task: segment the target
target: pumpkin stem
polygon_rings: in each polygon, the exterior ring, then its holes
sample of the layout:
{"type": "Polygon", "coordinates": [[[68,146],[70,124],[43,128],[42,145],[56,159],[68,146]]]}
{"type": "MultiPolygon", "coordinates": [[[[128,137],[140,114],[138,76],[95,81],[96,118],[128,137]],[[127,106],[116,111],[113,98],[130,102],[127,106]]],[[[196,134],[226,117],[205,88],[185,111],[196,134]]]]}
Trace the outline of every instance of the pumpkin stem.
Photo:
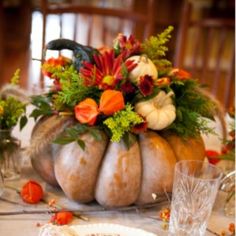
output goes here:
{"type": "Polygon", "coordinates": [[[142,54],[139,59],[139,62],[144,61],[142,62],[148,63],[148,56],[146,54],[142,54]]]}

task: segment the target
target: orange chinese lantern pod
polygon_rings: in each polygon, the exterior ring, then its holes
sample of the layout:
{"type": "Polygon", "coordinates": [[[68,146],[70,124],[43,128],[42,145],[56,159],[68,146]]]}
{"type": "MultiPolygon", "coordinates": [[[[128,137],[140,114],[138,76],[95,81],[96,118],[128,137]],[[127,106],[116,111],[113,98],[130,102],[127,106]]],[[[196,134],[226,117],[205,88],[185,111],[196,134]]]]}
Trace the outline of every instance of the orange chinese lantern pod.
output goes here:
{"type": "Polygon", "coordinates": [[[214,150],[207,150],[206,149],[205,154],[208,159],[209,163],[214,164],[212,165],[216,165],[220,160],[219,155],[220,155],[219,152],[218,152],[214,150]]]}
{"type": "Polygon", "coordinates": [[[99,111],[105,114],[106,115],[111,115],[120,110],[124,109],[125,106],[124,99],[122,92],[114,90],[105,90],[102,94],[100,100],[99,111]]]}
{"type": "Polygon", "coordinates": [[[62,211],[60,212],[59,212],[53,215],[51,218],[50,222],[58,225],[64,225],[68,224],[72,221],[73,217],[73,214],[70,212],[66,211],[62,211]]]}
{"type": "Polygon", "coordinates": [[[24,201],[31,204],[35,204],[39,202],[43,197],[43,190],[40,184],[35,181],[30,180],[24,185],[23,186],[20,193],[21,196],[24,201]]]}
{"type": "Polygon", "coordinates": [[[92,98],[88,98],[84,100],[77,105],[75,106],[74,110],[76,119],[81,123],[84,124],[94,125],[96,121],[97,117],[99,113],[98,110],[98,106],[95,100],[91,99],[92,98]]]}

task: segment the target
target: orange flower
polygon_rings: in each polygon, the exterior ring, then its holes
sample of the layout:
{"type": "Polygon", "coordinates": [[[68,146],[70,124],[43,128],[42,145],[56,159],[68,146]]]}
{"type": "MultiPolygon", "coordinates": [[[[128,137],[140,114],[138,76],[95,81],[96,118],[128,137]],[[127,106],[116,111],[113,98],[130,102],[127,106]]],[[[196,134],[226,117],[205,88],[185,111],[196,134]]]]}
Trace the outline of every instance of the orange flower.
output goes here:
{"type": "Polygon", "coordinates": [[[123,109],[125,106],[123,94],[119,91],[113,90],[105,90],[102,94],[100,100],[99,111],[105,114],[106,115],[111,115],[118,111],[123,109]]]}
{"type": "Polygon", "coordinates": [[[61,56],[57,57],[59,58],[54,58],[52,57],[47,60],[43,63],[42,69],[42,73],[46,76],[51,77],[53,73],[54,68],[60,66],[64,66],[69,63],[71,62],[71,60],[65,57],[61,56]]]}
{"type": "Polygon", "coordinates": [[[186,80],[191,78],[191,74],[188,72],[182,69],[177,68],[173,68],[170,72],[170,76],[173,76],[177,79],[182,80],[186,80]]]}
{"type": "Polygon", "coordinates": [[[70,212],[66,211],[63,211],[59,212],[53,215],[51,218],[50,222],[56,224],[60,225],[64,225],[69,223],[71,222],[73,218],[73,214],[70,212]]]}
{"type": "Polygon", "coordinates": [[[29,180],[22,188],[20,194],[23,200],[28,203],[33,204],[38,203],[43,197],[43,190],[40,184],[35,181],[29,180]]]}
{"type": "Polygon", "coordinates": [[[156,85],[159,87],[166,86],[170,84],[170,78],[166,77],[163,77],[156,80],[156,85]]]}
{"type": "Polygon", "coordinates": [[[98,107],[96,101],[90,98],[88,98],[84,100],[77,105],[75,106],[74,110],[76,119],[81,123],[83,124],[86,123],[90,125],[94,125],[96,121],[97,117],[99,113],[98,111],[98,107]]]}

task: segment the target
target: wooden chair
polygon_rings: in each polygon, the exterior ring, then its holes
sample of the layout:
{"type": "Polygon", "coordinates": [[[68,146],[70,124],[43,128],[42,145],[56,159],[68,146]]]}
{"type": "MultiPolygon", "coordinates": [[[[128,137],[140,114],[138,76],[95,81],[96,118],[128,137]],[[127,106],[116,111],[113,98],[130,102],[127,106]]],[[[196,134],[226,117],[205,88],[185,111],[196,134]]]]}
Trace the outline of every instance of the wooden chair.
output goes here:
{"type": "Polygon", "coordinates": [[[4,32],[3,17],[3,4],[1,0],[0,2],[0,78],[2,78],[3,74],[3,69],[4,69],[3,65],[4,47],[4,42],[3,38],[4,32]]]}
{"type": "Polygon", "coordinates": [[[192,76],[199,78],[200,82],[207,84],[211,93],[221,102],[226,109],[230,106],[234,104],[234,98],[235,58],[234,31],[235,23],[234,18],[228,18],[230,19],[215,17],[205,17],[198,20],[192,20],[193,5],[189,1],[185,1],[182,12],[179,30],[177,38],[176,51],[174,65],[177,67],[184,67],[192,72],[192,76]]]}
{"type": "MultiPolygon", "coordinates": [[[[67,0],[66,3],[50,3],[49,0],[41,0],[41,9],[43,16],[43,26],[42,47],[42,51],[44,47],[46,42],[46,33],[47,16],[51,14],[55,14],[59,16],[60,20],[60,37],[62,37],[62,28],[63,28],[61,15],[65,13],[71,13],[76,15],[76,20],[72,26],[74,29],[73,40],[76,40],[77,36],[77,24],[79,20],[77,16],[85,16],[87,20],[85,24],[88,24],[88,29],[86,33],[87,35],[87,40],[84,44],[92,46],[93,33],[94,27],[103,29],[101,35],[102,37],[101,41],[103,45],[111,44],[111,39],[115,37],[119,32],[124,32],[123,28],[126,22],[130,22],[132,25],[131,29],[129,33],[134,33],[138,26],[139,28],[139,39],[142,33],[142,38],[145,38],[151,35],[153,30],[154,0],[146,0],[143,7],[147,6],[143,13],[136,12],[132,9],[114,8],[109,8],[97,6],[89,5],[79,5],[75,3],[77,1],[70,0],[72,1],[67,0]],[[107,23],[111,23],[116,18],[116,25],[118,22],[118,26],[114,28],[116,28],[116,32],[111,32],[114,27],[112,24],[108,30],[107,23]],[[101,19],[98,26],[95,23],[94,17],[98,17],[98,15],[101,19]],[[140,34],[140,29],[143,31],[140,34]]],[[[41,78],[41,84],[43,84],[43,78],[41,78]]]]}

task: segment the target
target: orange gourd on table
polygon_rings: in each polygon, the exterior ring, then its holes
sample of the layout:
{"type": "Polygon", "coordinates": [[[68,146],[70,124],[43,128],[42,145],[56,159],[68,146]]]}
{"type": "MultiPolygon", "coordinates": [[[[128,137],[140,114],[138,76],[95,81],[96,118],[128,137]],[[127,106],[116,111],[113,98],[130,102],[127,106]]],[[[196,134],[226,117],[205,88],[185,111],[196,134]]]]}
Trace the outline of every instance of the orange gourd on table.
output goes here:
{"type": "Polygon", "coordinates": [[[55,213],[51,218],[50,222],[58,225],[65,225],[70,223],[73,219],[73,214],[71,212],[65,211],[60,211],[62,212],[55,213]]]}
{"type": "Polygon", "coordinates": [[[40,184],[35,181],[31,180],[24,184],[23,186],[20,193],[21,196],[24,201],[31,204],[35,204],[39,202],[43,197],[43,190],[40,184]]]}

